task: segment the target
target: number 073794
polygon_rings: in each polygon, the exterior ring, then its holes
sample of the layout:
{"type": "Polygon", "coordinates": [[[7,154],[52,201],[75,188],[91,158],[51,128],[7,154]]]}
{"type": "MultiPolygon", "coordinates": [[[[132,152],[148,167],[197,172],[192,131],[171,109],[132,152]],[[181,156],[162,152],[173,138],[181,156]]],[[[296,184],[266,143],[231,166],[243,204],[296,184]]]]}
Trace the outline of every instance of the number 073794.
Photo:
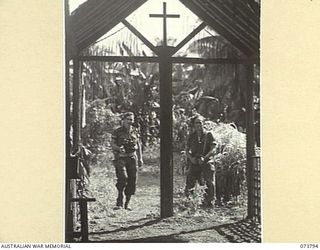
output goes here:
{"type": "Polygon", "coordinates": [[[300,248],[305,249],[312,249],[319,248],[318,245],[319,244],[300,244],[300,248]]]}

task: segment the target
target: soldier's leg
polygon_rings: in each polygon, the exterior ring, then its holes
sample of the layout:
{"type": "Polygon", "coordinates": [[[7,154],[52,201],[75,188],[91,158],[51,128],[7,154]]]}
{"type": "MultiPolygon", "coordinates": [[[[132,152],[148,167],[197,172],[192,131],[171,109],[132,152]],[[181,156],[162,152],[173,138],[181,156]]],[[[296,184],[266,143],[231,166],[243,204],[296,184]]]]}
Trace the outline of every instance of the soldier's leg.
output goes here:
{"type": "Polygon", "coordinates": [[[197,167],[199,166],[189,163],[189,168],[187,173],[186,182],[185,190],[185,194],[187,197],[191,194],[193,194],[196,182],[199,178],[200,173],[201,173],[197,167]]]}
{"type": "Polygon", "coordinates": [[[213,205],[212,203],[214,199],[215,185],[215,177],[214,179],[215,173],[215,169],[213,163],[209,162],[210,163],[207,163],[202,166],[204,182],[205,182],[206,186],[205,192],[206,192],[204,196],[205,204],[209,205],[213,205]]]}
{"type": "Polygon", "coordinates": [[[225,186],[226,186],[224,195],[223,200],[224,203],[226,203],[230,201],[231,194],[233,193],[234,178],[233,178],[232,174],[232,170],[231,168],[227,168],[226,171],[225,186]]]}
{"type": "Polygon", "coordinates": [[[117,180],[116,185],[118,192],[117,202],[116,205],[120,207],[124,206],[123,205],[123,192],[127,183],[127,179],[128,179],[126,171],[126,160],[122,158],[119,158],[115,163],[115,167],[117,180]]]}
{"type": "Polygon", "coordinates": [[[216,187],[216,203],[217,205],[221,205],[221,200],[223,192],[223,181],[222,170],[220,169],[221,167],[217,169],[216,172],[215,177],[216,175],[215,189],[216,187]]]}
{"type": "Polygon", "coordinates": [[[128,206],[132,195],[134,195],[136,190],[137,169],[137,157],[130,157],[129,159],[128,157],[126,168],[128,177],[127,184],[124,191],[126,196],[125,207],[125,209],[130,209],[128,206]]]}

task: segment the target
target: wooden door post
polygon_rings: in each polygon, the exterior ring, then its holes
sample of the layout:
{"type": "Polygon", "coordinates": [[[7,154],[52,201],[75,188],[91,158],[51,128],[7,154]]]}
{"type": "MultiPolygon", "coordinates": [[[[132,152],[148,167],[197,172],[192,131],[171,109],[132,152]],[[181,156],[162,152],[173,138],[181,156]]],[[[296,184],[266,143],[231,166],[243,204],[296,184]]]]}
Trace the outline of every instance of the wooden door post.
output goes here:
{"type": "Polygon", "coordinates": [[[172,59],[169,50],[166,46],[164,47],[159,47],[159,61],[160,83],[160,132],[161,136],[160,153],[160,177],[161,199],[161,218],[173,216],[173,165],[172,142],[172,74],[172,59]]]}
{"type": "Polygon", "coordinates": [[[254,127],[254,120],[253,97],[253,73],[254,73],[253,69],[254,65],[249,63],[246,67],[246,75],[247,79],[246,88],[246,149],[247,157],[246,155],[247,163],[247,177],[248,199],[248,218],[254,218],[254,171],[253,158],[255,154],[255,150],[254,127]]]}
{"type": "Polygon", "coordinates": [[[73,129],[73,153],[75,153],[78,149],[79,140],[80,132],[80,63],[78,59],[79,58],[74,58],[73,61],[73,94],[73,105],[72,112],[73,123],[72,121],[73,129]]]}

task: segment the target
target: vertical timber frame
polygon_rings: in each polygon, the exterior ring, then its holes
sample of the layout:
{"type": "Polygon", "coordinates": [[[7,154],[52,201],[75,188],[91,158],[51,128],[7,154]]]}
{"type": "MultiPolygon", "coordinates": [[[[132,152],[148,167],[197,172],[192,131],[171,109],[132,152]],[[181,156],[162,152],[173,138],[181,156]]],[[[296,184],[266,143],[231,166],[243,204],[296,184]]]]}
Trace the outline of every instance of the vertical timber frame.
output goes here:
{"type": "Polygon", "coordinates": [[[69,134],[70,128],[70,117],[71,119],[70,108],[71,104],[70,99],[70,90],[69,67],[69,56],[68,45],[70,42],[68,38],[68,34],[69,30],[68,28],[69,14],[69,7],[68,0],[64,0],[65,12],[65,36],[66,40],[65,45],[65,167],[65,224],[65,241],[69,241],[70,237],[70,233],[73,229],[72,224],[72,219],[71,221],[72,216],[71,205],[69,201],[70,197],[70,187],[69,182],[70,176],[69,171],[70,167],[70,163],[71,143],[69,134]]]}
{"type": "Polygon", "coordinates": [[[71,92],[70,83],[70,79],[69,75],[66,75],[66,79],[68,82],[65,87],[66,103],[66,129],[65,133],[66,139],[66,184],[65,182],[66,188],[65,206],[66,208],[66,218],[65,227],[66,225],[65,238],[66,242],[71,242],[75,234],[74,230],[77,219],[77,214],[75,213],[77,205],[71,200],[77,195],[77,183],[76,179],[78,178],[77,174],[79,161],[78,153],[80,140],[81,122],[80,123],[81,116],[80,105],[81,101],[81,97],[80,93],[81,89],[81,80],[80,76],[81,72],[81,63],[78,58],[78,56],[74,56],[73,58],[66,58],[66,74],[69,74],[69,60],[71,59],[73,63],[72,91],[72,100],[71,99],[70,90],[71,92]],[[71,125],[73,130],[72,137],[72,145],[71,147],[70,135],[70,131],[71,125]],[[72,103],[72,116],[70,112],[71,105],[71,101],[72,103]],[[72,123],[70,122],[72,117],[72,123]]]}
{"type": "Polygon", "coordinates": [[[78,149],[80,134],[80,63],[78,57],[74,57],[73,60],[73,115],[72,113],[73,121],[73,147],[72,151],[77,153],[78,149]]]}
{"type": "Polygon", "coordinates": [[[246,166],[248,197],[247,218],[250,219],[254,218],[255,214],[254,207],[254,198],[255,200],[254,193],[254,164],[253,159],[255,155],[254,121],[253,97],[254,94],[253,83],[254,65],[255,64],[251,63],[246,65],[246,121],[246,158],[247,162],[246,166]]]}
{"type": "Polygon", "coordinates": [[[172,148],[173,150],[172,141],[172,61],[170,51],[167,46],[162,46],[164,47],[159,47],[159,64],[160,86],[160,170],[161,210],[161,218],[173,216],[173,155],[172,148]]]}
{"type": "MultiPolygon", "coordinates": [[[[80,63],[76,55],[73,59],[73,71],[72,94],[72,98],[73,102],[72,109],[72,114],[73,136],[72,134],[73,144],[72,152],[74,156],[75,155],[73,164],[70,167],[72,168],[71,173],[72,171],[69,181],[71,198],[76,197],[77,193],[77,180],[76,182],[77,175],[77,171],[79,162],[79,158],[77,153],[79,148],[80,139],[80,81],[80,63]]],[[[73,227],[72,234],[76,225],[77,217],[76,210],[77,212],[77,206],[75,203],[71,203],[73,217],[72,218],[73,227]]]]}

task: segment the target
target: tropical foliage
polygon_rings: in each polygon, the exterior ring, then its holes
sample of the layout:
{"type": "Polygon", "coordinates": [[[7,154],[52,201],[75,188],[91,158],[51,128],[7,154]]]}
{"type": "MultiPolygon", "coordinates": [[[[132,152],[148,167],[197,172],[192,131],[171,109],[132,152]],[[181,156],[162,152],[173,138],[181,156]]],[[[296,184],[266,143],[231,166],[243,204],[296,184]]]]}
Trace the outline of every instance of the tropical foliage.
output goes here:
{"type": "MultiPolygon", "coordinates": [[[[238,131],[239,126],[244,128],[245,86],[245,71],[244,66],[232,64],[224,65],[220,64],[210,65],[175,64],[173,70],[173,128],[174,150],[179,153],[184,150],[188,131],[188,120],[195,112],[199,112],[210,120],[211,131],[219,141],[219,151],[216,160],[217,167],[223,170],[225,178],[222,182],[227,183],[227,176],[237,179],[239,186],[243,179],[245,152],[244,134],[238,131]],[[228,124],[234,123],[233,128],[228,124]]],[[[157,65],[153,63],[111,63],[90,61],[82,64],[82,87],[83,91],[82,126],[82,144],[90,153],[90,161],[82,161],[86,164],[99,164],[107,159],[110,146],[110,132],[120,124],[120,113],[126,111],[133,111],[137,116],[136,125],[141,131],[143,142],[145,148],[158,142],[159,132],[159,78],[157,65]]],[[[219,36],[210,36],[193,42],[186,53],[179,56],[186,56],[191,53],[204,58],[216,57],[223,58],[243,58],[242,54],[219,36]]],[[[92,46],[85,51],[83,55],[103,55],[113,53],[97,46],[92,46]]],[[[122,42],[118,47],[120,55],[133,56],[130,48],[122,42]]],[[[257,104],[259,100],[259,78],[256,76],[255,83],[257,104]]],[[[226,196],[239,194],[239,189],[233,188],[233,192],[226,196]]],[[[89,168],[84,165],[85,173],[90,173],[89,168]]],[[[260,75],[257,67],[255,74],[260,75]]],[[[230,186],[224,190],[230,191],[230,186]]]]}

